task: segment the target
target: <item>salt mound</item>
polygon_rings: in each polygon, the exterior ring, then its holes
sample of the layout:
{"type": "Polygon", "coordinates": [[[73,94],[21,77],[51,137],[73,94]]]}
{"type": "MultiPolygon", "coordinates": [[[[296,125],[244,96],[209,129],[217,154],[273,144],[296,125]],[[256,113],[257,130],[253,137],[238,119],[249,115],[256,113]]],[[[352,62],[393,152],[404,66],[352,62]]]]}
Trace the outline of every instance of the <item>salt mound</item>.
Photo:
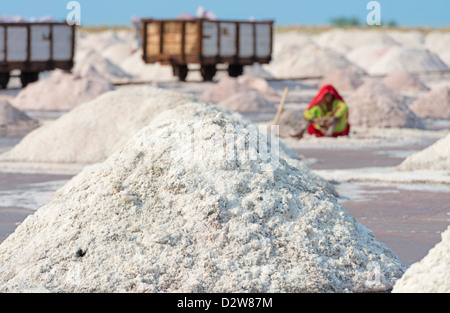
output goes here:
{"type": "Polygon", "coordinates": [[[394,45],[381,44],[373,43],[371,44],[367,44],[354,49],[346,55],[347,59],[351,62],[355,64],[360,67],[366,71],[369,71],[370,67],[383,57],[394,45]]]}
{"type": "Polygon", "coordinates": [[[215,103],[218,103],[224,100],[233,95],[240,93],[246,93],[254,90],[254,89],[244,84],[240,84],[237,78],[225,77],[221,79],[217,83],[212,86],[208,88],[202,93],[201,97],[203,100],[215,103]]]}
{"type": "Polygon", "coordinates": [[[431,89],[426,86],[424,82],[419,79],[418,77],[407,71],[401,70],[393,72],[383,79],[383,83],[390,88],[396,91],[403,92],[421,92],[428,91],[431,89]]]}
{"type": "Polygon", "coordinates": [[[272,88],[269,84],[266,79],[259,77],[254,77],[245,75],[237,77],[237,82],[244,85],[245,85],[253,89],[258,91],[264,95],[264,97],[271,101],[278,102],[280,101],[280,97],[276,91],[276,90],[272,88]]]}
{"type": "MultiPolygon", "coordinates": [[[[35,291],[64,292],[354,292],[389,290],[404,271],[404,266],[394,253],[376,239],[370,231],[350,217],[337,200],[307,180],[297,168],[289,166],[282,158],[275,162],[252,144],[248,144],[252,131],[219,116],[205,121],[172,121],[143,129],[119,152],[115,154],[70,190],[26,219],[0,246],[0,292],[35,291]],[[229,137],[234,139],[229,147],[225,147],[229,137]],[[239,152],[252,158],[236,157],[239,152]]],[[[260,143],[267,140],[258,136],[260,143]]]]}
{"type": "Polygon", "coordinates": [[[68,113],[51,123],[47,124],[32,132],[10,151],[4,154],[0,158],[14,161],[60,163],[94,163],[102,161],[122,146],[138,131],[149,124],[153,118],[163,111],[185,103],[191,102],[194,98],[191,96],[174,93],[150,87],[129,87],[106,93],[91,101],[78,106],[68,113]]]}
{"type": "Polygon", "coordinates": [[[390,37],[385,31],[367,30],[345,30],[337,28],[324,32],[316,36],[316,42],[322,47],[333,49],[344,54],[349,52],[356,48],[370,44],[375,44],[392,45],[396,44],[395,40],[390,37]]]}
{"type": "Polygon", "coordinates": [[[443,71],[449,70],[449,68],[437,55],[426,49],[422,48],[393,47],[383,55],[383,57],[370,67],[368,71],[371,74],[385,74],[399,70],[404,70],[410,72],[416,72],[443,71]]]}
{"type": "Polygon", "coordinates": [[[38,122],[27,115],[23,112],[13,107],[8,101],[0,99],[0,137],[9,137],[24,136],[38,126],[38,122]]]}
{"type": "Polygon", "coordinates": [[[374,81],[369,81],[360,87],[346,99],[349,109],[349,121],[352,125],[365,127],[410,128],[424,128],[422,121],[409,109],[405,99],[402,95],[387,87],[382,83],[374,81]]]}
{"type": "Polygon", "coordinates": [[[276,106],[268,101],[262,94],[257,91],[251,91],[247,92],[242,92],[232,95],[224,100],[220,101],[217,105],[223,107],[235,112],[259,113],[270,112],[276,111],[276,106]]]}
{"type": "Polygon", "coordinates": [[[445,137],[441,139],[434,144],[427,148],[406,158],[396,169],[404,171],[421,170],[450,170],[450,134],[445,137]]]}
{"type": "Polygon", "coordinates": [[[114,86],[108,81],[96,73],[91,67],[80,69],[80,75],[74,75],[60,71],[55,71],[48,77],[31,84],[24,88],[20,92],[13,101],[14,106],[22,110],[37,110],[60,111],[70,110],[80,104],[94,99],[100,95],[106,92],[114,89],[114,86]]]}
{"type": "Polygon", "coordinates": [[[305,119],[303,115],[303,111],[290,109],[285,109],[280,117],[279,124],[279,133],[280,137],[290,137],[298,134],[305,128],[306,124],[305,119]]]}
{"type": "Polygon", "coordinates": [[[363,82],[359,75],[351,71],[345,70],[337,70],[332,72],[321,80],[319,83],[319,87],[329,84],[332,85],[340,91],[352,91],[356,89],[363,84],[363,82]]]}
{"type": "Polygon", "coordinates": [[[392,292],[395,293],[450,293],[450,226],[445,232],[441,234],[442,241],[429,251],[428,255],[424,257],[421,261],[411,265],[402,277],[395,285],[392,292]]]}
{"type": "Polygon", "coordinates": [[[118,33],[112,30],[102,31],[104,32],[92,33],[86,33],[80,32],[81,37],[78,43],[78,47],[83,48],[92,49],[96,51],[101,53],[110,47],[119,43],[124,43],[124,40],[120,37],[118,33]]]}
{"type": "Polygon", "coordinates": [[[418,116],[422,118],[434,118],[439,119],[446,118],[450,118],[450,87],[447,86],[434,90],[416,100],[409,108],[418,116]]]}
{"type": "Polygon", "coordinates": [[[161,65],[159,63],[151,64],[147,64],[143,61],[142,56],[142,50],[139,50],[134,53],[126,58],[120,65],[123,70],[130,74],[136,79],[142,80],[159,81],[174,81],[178,79],[173,74],[171,66],[161,65]]]}
{"type": "Polygon", "coordinates": [[[364,70],[363,70],[349,61],[342,55],[335,51],[327,48],[322,48],[313,44],[302,46],[297,46],[294,42],[290,47],[278,53],[274,53],[273,61],[265,67],[269,72],[277,78],[282,78],[287,79],[301,77],[311,77],[324,76],[337,69],[347,69],[359,73],[364,73],[364,70]]]}
{"type": "Polygon", "coordinates": [[[113,83],[121,83],[130,81],[132,78],[132,76],[126,72],[119,66],[103,56],[98,52],[93,50],[89,50],[78,53],[75,63],[74,71],[77,72],[82,68],[88,66],[94,67],[97,72],[113,83]]]}
{"type": "Polygon", "coordinates": [[[437,54],[438,54],[441,59],[450,67],[450,55],[448,47],[450,46],[450,34],[446,32],[432,31],[426,37],[425,43],[425,47],[437,54]]]}
{"type": "Polygon", "coordinates": [[[420,31],[405,31],[401,30],[403,31],[390,31],[388,32],[388,36],[392,38],[394,41],[403,46],[410,47],[421,47],[425,44],[426,40],[426,37],[424,33],[420,31]]]}

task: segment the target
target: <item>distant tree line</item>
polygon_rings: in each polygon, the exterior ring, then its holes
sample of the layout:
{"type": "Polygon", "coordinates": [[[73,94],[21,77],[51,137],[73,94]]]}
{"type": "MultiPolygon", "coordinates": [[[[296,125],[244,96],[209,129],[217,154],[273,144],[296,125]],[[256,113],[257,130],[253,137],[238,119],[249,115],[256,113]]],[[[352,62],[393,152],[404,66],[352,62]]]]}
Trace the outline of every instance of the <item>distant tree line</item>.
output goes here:
{"type": "MultiPolygon", "coordinates": [[[[361,22],[360,18],[354,17],[336,17],[329,20],[330,24],[337,27],[359,26],[370,26],[365,23],[361,22]]],[[[386,23],[383,23],[383,26],[393,27],[397,27],[398,26],[396,22],[394,21],[390,21],[386,23]]]]}

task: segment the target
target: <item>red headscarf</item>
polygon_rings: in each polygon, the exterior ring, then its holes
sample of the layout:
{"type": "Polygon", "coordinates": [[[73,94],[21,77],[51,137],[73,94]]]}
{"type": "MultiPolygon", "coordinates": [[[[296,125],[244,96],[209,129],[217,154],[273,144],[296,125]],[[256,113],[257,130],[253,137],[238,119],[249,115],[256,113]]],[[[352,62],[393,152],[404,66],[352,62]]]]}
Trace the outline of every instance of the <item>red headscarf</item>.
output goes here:
{"type": "Polygon", "coordinates": [[[328,93],[332,94],[335,98],[336,99],[344,102],[344,100],[342,97],[335,88],[331,85],[324,85],[319,91],[318,93],[313,100],[312,100],[307,109],[309,109],[317,105],[323,101],[324,96],[328,93]]]}

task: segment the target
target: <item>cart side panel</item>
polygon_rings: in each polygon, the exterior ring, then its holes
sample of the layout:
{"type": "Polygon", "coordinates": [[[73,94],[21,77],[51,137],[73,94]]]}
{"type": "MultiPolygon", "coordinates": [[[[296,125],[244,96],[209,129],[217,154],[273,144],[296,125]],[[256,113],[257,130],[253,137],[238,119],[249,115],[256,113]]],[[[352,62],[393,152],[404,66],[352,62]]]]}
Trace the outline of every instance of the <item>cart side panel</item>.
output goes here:
{"type": "Polygon", "coordinates": [[[199,28],[200,24],[196,22],[191,22],[187,21],[185,24],[185,43],[184,54],[187,56],[197,56],[200,54],[199,35],[199,28]]]}
{"type": "Polygon", "coordinates": [[[30,37],[31,35],[30,42],[31,46],[30,47],[31,54],[30,55],[30,61],[47,61],[51,59],[51,29],[50,25],[30,25],[30,37]]]}
{"type": "Polygon", "coordinates": [[[4,62],[6,57],[5,52],[6,45],[5,44],[5,27],[0,25],[0,62],[4,62]]]}
{"type": "Polygon", "coordinates": [[[202,43],[202,57],[216,57],[219,53],[218,29],[219,24],[216,22],[203,21],[202,26],[203,26],[202,43]]]}
{"type": "Polygon", "coordinates": [[[160,48],[161,28],[161,24],[156,22],[150,22],[146,24],[146,31],[147,35],[145,39],[146,47],[146,56],[150,56],[155,57],[160,54],[160,48]]]}
{"type": "Polygon", "coordinates": [[[254,28],[252,24],[248,23],[240,23],[239,26],[240,27],[239,32],[240,36],[239,41],[239,57],[244,58],[250,58],[254,56],[254,28]]]}
{"type": "Polygon", "coordinates": [[[7,26],[7,61],[16,62],[24,62],[27,60],[28,50],[27,52],[28,42],[28,37],[27,26],[7,26]]]}
{"type": "Polygon", "coordinates": [[[72,55],[73,47],[74,43],[73,32],[72,26],[64,25],[53,25],[52,35],[53,45],[52,53],[54,61],[71,61],[73,56],[72,55]]]}
{"type": "Polygon", "coordinates": [[[162,54],[170,56],[180,56],[182,53],[182,48],[183,26],[181,21],[166,21],[163,25],[163,47],[162,54]]]}
{"type": "Polygon", "coordinates": [[[255,31],[256,29],[256,54],[255,52],[256,57],[261,58],[270,58],[271,54],[271,25],[269,24],[256,24],[255,31]]]}
{"type": "Polygon", "coordinates": [[[237,52],[236,41],[237,31],[236,26],[237,28],[237,23],[229,22],[220,22],[220,51],[219,55],[222,57],[232,57],[236,56],[237,52]]]}

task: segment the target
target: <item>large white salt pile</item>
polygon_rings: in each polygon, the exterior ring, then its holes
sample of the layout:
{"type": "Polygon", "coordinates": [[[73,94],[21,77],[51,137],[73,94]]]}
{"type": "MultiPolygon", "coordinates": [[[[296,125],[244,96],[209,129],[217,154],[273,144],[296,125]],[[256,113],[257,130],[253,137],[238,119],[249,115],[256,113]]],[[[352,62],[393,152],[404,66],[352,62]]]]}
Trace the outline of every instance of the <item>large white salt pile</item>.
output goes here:
{"type": "Polygon", "coordinates": [[[121,67],[105,57],[99,52],[94,50],[86,50],[77,54],[75,61],[74,72],[76,72],[83,68],[87,66],[92,66],[99,73],[107,79],[113,83],[122,83],[130,81],[133,77],[128,73],[121,68],[121,67]]]}
{"type": "Polygon", "coordinates": [[[349,123],[356,126],[369,127],[400,128],[424,128],[422,121],[410,110],[406,102],[405,97],[377,81],[368,81],[345,99],[349,107],[349,123]]]}
{"type": "Polygon", "coordinates": [[[383,83],[390,88],[396,91],[403,92],[411,92],[413,93],[429,91],[430,89],[422,80],[413,74],[407,71],[403,70],[399,70],[391,73],[382,80],[383,83]]]}
{"type": "Polygon", "coordinates": [[[0,137],[10,137],[23,136],[25,135],[37,127],[38,127],[39,123],[35,120],[31,118],[23,112],[13,107],[8,101],[0,99],[0,137]]]}
{"type": "Polygon", "coordinates": [[[82,163],[95,163],[104,160],[124,144],[138,131],[149,124],[153,118],[163,111],[185,103],[191,102],[194,98],[188,95],[184,95],[150,87],[129,87],[106,93],[92,101],[81,104],[68,113],[51,123],[47,124],[32,132],[10,151],[0,157],[0,158],[15,161],[33,162],[82,163]]]}
{"type": "Polygon", "coordinates": [[[365,73],[362,69],[352,63],[344,56],[335,51],[328,48],[323,48],[313,44],[302,46],[292,43],[289,47],[277,53],[274,52],[273,61],[264,68],[277,78],[282,78],[287,79],[301,77],[313,77],[324,76],[338,69],[348,69],[358,73],[365,73]]]}
{"type": "Polygon", "coordinates": [[[446,86],[432,91],[421,97],[411,104],[410,109],[418,116],[422,118],[432,118],[441,119],[450,118],[450,87],[446,86]]]}
{"type": "Polygon", "coordinates": [[[417,48],[401,47],[395,46],[390,49],[375,63],[367,70],[371,74],[387,74],[399,70],[403,70],[415,73],[418,73],[434,71],[444,71],[449,70],[449,67],[434,53],[424,48],[417,48]]]}
{"type": "Polygon", "coordinates": [[[403,31],[405,30],[391,30],[388,32],[388,36],[394,40],[397,43],[403,46],[410,47],[423,47],[425,44],[426,40],[426,36],[423,32],[415,30],[403,31]]]}
{"type": "Polygon", "coordinates": [[[307,180],[297,168],[289,166],[284,160],[274,158],[275,146],[269,145],[270,151],[249,143],[267,142],[267,138],[254,137],[252,131],[219,116],[201,121],[169,121],[140,131],[120,152],[116,153],[70,190],[29,217],[0,246],[0,292],[18,292],[38,291],[61,292],[362,292],[389,290],[405,270],[401,261],[365,227],[355,221],[334,198],[307,180]]]}
{"type": "Polygon", "coordinates": [[[442,241],[429,251],[429,252],[421,261],[414,264],[409,267],[401,279],[397,281],[392,291],[394,293],[450,293],[450,227],[448,227],[446,231],[441,234],[442,241]]]}
{"type": "Polygon", "coordinates": [[[394,45],[397,43],[386,32],[375,30],[345,30],[343,29],[335,28],[331,30],[321,33],[315,37],[316,42],[322,47],[333,49],[343,54],[346,54],[354,49],[365,45],[372,44],[394,45]]]}
{"type": "Polygon", "coordinates": [[[356,73],[352,71],[346,70],[337,70],[332,72],[323,78],[319,83],[319,87],[329,84],[334,86],[337,90],[346,92],[347,91],[352,91],[356,89],[364,83],[360,76],[356,73]]]}
{"type": "Polygon", "coordinates": [[[422,170],[450,170],[450,134],[445,137],[440,139],[434,144],[429,147],[406,158],[396,169],[403,171],[422,170]]]}
{"type": "Polygon", "coordinates": [[[13,101],[14,106],[22,110],[36,110],[61,111],[70,110],[80,104],[94,99],[100,95],[106,92],[114,89],[114,86],[107,80],[96,73],[94,69],[80,69],[80,74],[63,73],[65,72],[56,70],[50,76],[29,85],[20,92],[13,101]]]}
{"type": "Polygon", "coordinates": [[[123,39],[116,31],[112,30],[105,31],[92,33],[80,32],[80,37],[77,43],[77,49],[91,49],[96,51],[102,53],[107,49],[112,46],[117,45],[115,44],[126,43],[123,39]]]}

